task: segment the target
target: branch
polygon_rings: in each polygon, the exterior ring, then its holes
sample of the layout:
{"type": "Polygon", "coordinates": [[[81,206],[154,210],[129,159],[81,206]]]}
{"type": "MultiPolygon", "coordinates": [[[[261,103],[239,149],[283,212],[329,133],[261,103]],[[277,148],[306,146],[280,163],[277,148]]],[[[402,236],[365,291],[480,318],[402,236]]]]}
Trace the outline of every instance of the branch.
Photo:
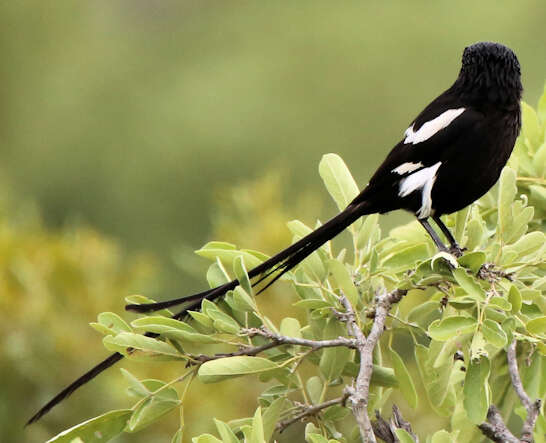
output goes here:
{"type": "Polygon", "coordinates": [[[497,408],[493,404],[489,408],[487,415],[487,419],[489,423],[485,422],[478,426],[484,435],[494,442],[501,443],[520,443],[520,440],[511,433],[506,426],[497,408]]]}
{"type": "Polygon", "coordinates": [[[343,346],[351,348],[356,348],[356,340],[343,337],[338,337],[337,339],[325,340],[311,340],[284,336],[274,333],[264,327],[260,328],[243,329],[242,334],[250,337],[259,336],[269,339],[270,342],[263,345],[253,347],[249,346],[245,346],[238,350],[230,353],[220,353],[212,355],[199,354],[191,356],[192,359],[202,363],[213,360],[230,357],[246,355],[247,356],[254,356],[262,352],[275,347],[285,345],[297,345],[305,347],[309,347],[313,351],[329,347],[336,347],[343,346]]]}
{"type": "Polygon", "coordinates": [[[407,291],[397,290],[388,294],[385,290],[376,296],[375,315],[371,330],[367,338],[365,336],[357,323],[357,318],[354,309],[346,297],[344,295],[339,299],[345,308],[346,312],[339,315],[341,321],[346,323],[349,334],[355,337],[357,346],[360,356],[360,367],[356,382],[354,387],[347,387],[348,398],[351,403],[351,408],[360,429],[360,433],[363,441],[370,443],[376,443],[372,425],[367,411],[370,383],[373,370],[373,351],[379,339],[383,332],[387,315],[393,303],[398,303],[407,291]]]}
{"type": "Polygon", "coordinates": [[[532,401],[524,389],[519,372],[516,353],[516,340],[514,339],[508,347],[507,352],[508,367],[512,384],[520,400],[527,412],[527,417],[523,425],[522,429],[521,442],[533,443],[533,432],[540,410],[541,404],[541,400],[539,399],[532,401]]]}
{"type": "Polygon", "coordinates": [[[322,410],[331,406],[338,404],[344,404],[348,397],[348,393],[343,395],[344,396],[334,399],[315,405],[310,406],[302,405],[303,411],[289,419],[281,421],[277,424],[277,428],[279,432],[283,432],[287,427],[296,422],[301,420],[306,417],[315,415],[322,410]]]}
{"type": "Polygon", "coordinates": [[[297,345],[311,348],[313,350],[329,347],[335,347],[344,346],[350,348],[356,349],[357,345],[356,340],[343,337],[339,337],[335,339],[325,340],[311,340],[299,338],[283,336],[272,332],[264,327],[259,328],[252,328],[243,330],[243,334],[250,336],[248,337],[260,336],[268,339],[278,345],[297,345]]]}
{"type": "Polygon", "coordinates": [[[516,438],[508,429],[503,420],[497,408],[492,404],[488,410],[487,419],[489,423],[485,422],[478,426],[484,435],[494,442],[523,443],[533,443],[533,431],[540,411],[541,403],[540,399],[532,401],[524,389],[519,372],[518,368],[516,352],[516,340],[514,339],[507,348],[507,352],[508,368],[512,384],[520,400],[527,412],[527,416],[522,428],[522,434],[520,439],[516,438]]]}

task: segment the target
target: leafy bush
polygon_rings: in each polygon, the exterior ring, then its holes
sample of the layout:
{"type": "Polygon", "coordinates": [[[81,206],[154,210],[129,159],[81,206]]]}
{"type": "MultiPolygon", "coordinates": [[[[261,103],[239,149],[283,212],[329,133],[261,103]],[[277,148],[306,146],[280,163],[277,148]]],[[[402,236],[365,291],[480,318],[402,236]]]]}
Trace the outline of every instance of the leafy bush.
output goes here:
{"type": "MultiPolygon", "coordinates": [[[[183,405],[192,383],[214,384],[235,377],[257,377],[264,385],[254,416],[226,422],[214,419],[219,438],[205,433],[191,440],[197,443],[246,441],[258,443],[283,438],[277,433],[302,419],[308,420],[304,435],[308,442],[354,442],[369,438],[371,426],[376,435],[387,441],[411,442],[424,433],[402,417],[431,413],[445,418],[445,429],[426,429],[426,442],[478,441],[485,436],[497,441],[502,430],[505,441],[524,432],[534,432],[535,442],[545,442],[546,422],[538,400],[546,396],[546,267],[545,216],[546,200],[546,91],[539,103],[538,114],[526,104],[523,108],[524,127],[513,154],[496,187],[476,203],[444,220],[466,252],[459,259],[438,252],[417,221],[393,229],[383,237],[376,214],[355,222],[349,229],[353,246],[336,251],[329,241],[283,279],[292,284],[295,312],[276,323],[263,313],[246,271],[264,261],[264,254],[222,242],[210,242],[196,253],[213,261],[206,275],[211,288],[237,277],[242,285],[215,304],[205,300],[200,312],[190,312],[187,321],[172,320],[167,310],[141,317],[129,323],[114,313],[102,313],[92,327],[104,333],[103,346],[138,362],[171,361],[185,369],[173,380],[139,379],[124,369],[129,394],[137,400],[131,408],[112,411],[65,431],[50,441],[105,441],[121,433],[140,431],[173,410],[180,410],[180,427],[171,441],[181,443],[184,430],[183,405]],[[391,424],[382,418],[392,409],[391,424]],[[158,333],[158,338],[145,337],[144,332],[158,333]],[[372,425],[368,416],[377,411],[372,425]]],[[[327,188],[341,210],[359,191],[343,161],[333,153],[324,156],[318,168],[327,188]]],[[[287,225],[296,240],[312,229],[296,219],[287,225]]],[[[129,302],[147,302],[145,298],[130,297],[129,302]]]]}

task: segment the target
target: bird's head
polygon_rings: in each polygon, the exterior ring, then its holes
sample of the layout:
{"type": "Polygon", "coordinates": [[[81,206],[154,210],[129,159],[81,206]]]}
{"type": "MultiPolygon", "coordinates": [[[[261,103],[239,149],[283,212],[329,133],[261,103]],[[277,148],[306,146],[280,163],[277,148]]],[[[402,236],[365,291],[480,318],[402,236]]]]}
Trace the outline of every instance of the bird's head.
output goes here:
{"type": "Polygon", "coordinates": [[[521,98],[522,90],[520,64],[514,52],[509,48],[499,43],[487,42],[480,42],[465,48],[462,58],[462,65],[460,73],[455,85],[471,101],[485,101],[496,105],[505,106],[518,105],[521,98]]]}

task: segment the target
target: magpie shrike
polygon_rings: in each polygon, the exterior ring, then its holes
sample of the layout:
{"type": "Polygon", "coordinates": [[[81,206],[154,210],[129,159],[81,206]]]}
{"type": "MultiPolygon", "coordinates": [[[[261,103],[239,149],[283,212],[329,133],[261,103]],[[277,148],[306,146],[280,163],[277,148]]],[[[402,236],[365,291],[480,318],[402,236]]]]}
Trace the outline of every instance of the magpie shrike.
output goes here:
{"type": "MultiPolygon", "coordinates": [[[[260,292],[297,265],[323,244],[337,235],[363,215],[403,209],[414,214],[440,250],[458,255],[462,253],[453,236],[440,219],[440,215],[453,213],[469,205],[487,192],[497,180],[512,151],[521,126],[520,100],[522,92],[519,61],[512,50],[498,43],[480,42],[465,48],[459,74],[453,85],[430,103],[411,123],[402,135],[402,139],[391,151],[359,195],[340,213],[308,235],[248,272],[254,286],[263,281],[260,292]],[[433,219],[450,243],[447,248],[427,220],[433,219]]],[[[182,319],[189,310],[199,309],[203,299],[214,300],[238,286],[239,282],[235,280],[221,286],[186,297],[160,303],[126,306],[129,311],[148,312],[186,303],[188,304],[172,318],[182,319]]],[[[36,421],[81,386],[124,357],[120,353],[114,353],[67,387],[35,414],[28,423],[36,421]]]]}

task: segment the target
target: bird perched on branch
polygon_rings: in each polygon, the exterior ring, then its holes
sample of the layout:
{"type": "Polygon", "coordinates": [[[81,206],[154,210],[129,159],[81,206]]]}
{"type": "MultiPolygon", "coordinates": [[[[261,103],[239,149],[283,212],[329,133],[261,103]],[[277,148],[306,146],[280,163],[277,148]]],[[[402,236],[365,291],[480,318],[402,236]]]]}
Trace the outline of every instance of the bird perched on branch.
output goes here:
{"type": "MultiPolygon", "coordinates": [[[[262,291],[297,265],[322,245],[337,235],[363,215],[403,209],[414,214],[440,250],[460,255],[462,251],[440,217],[462,209],[481,197],[495,184],[512,151],[521,126],[520,100],[522,89],[519,61],[513,51],[499,43],[479,42],[464,49],[460,73],[453,85],[430,103],[411,123],[402,135],[402,139],[391,151],[359,195],[340,213],[308,235],[249,271],[253,286],[262,283],[262,291]],[[429,223],[431,217],[450,243],[445,246],[439,236],[429,223]]],[[[182,298],[158,303],[125,306],[130,311],[149,312],[182,304],[186,306],[172,318],[182,319],[189,310],[199,309],[204,299],[215,300],[239,285],[237,279],[221,286],[182,298]]],[[[114,353],[63,390],[32,417],[28,423],[36,421],[81,386],[124,357],[121,353],[114,353]]]]}

